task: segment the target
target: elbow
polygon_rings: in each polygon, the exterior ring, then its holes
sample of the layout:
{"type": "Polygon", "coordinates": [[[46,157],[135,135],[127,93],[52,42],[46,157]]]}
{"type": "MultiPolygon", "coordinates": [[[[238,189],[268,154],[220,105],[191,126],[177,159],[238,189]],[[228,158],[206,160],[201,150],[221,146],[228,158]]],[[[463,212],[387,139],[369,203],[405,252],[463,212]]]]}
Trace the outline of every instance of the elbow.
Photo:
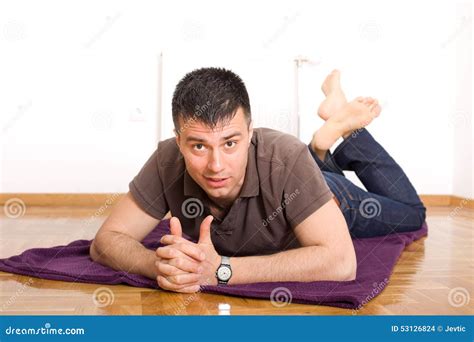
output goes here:
{"type": "Polygon", "coordinates": [[[355,254],[356,253],[351,253],[351,255],[343,257],[343,259],[340,265],[341,265],[340,275],[341,281],[350,281],[355,280],[355,279],[357,275],[357,260],[355,254]]]}
{"type": "Polygon", "coordinates": [[[356,279],[357,270],[357,266],[355,262],[354,264],[346,265],[341,273],[340,277],[341,277],[340,281],[352,281],[356,279]]]}
{"type": "Polygon", "coordinates": [[[340,260],[339,267],[335,268],[339,270],[337,276],[339,281],[352,281],[356,279],[357,269],[357,262],[355,252],[351,253],[347,253],[350,255],[347,255],[343,256],[340,260]]]}
{"type": "Polygon", "coordinates": [[[99,262],[100,250],[99,252],[97,240],[98,242],[97,235],[96,237],[92,242],[91,247],[90,245],[89,255],[91,259],[95,262],[99,262]]]}

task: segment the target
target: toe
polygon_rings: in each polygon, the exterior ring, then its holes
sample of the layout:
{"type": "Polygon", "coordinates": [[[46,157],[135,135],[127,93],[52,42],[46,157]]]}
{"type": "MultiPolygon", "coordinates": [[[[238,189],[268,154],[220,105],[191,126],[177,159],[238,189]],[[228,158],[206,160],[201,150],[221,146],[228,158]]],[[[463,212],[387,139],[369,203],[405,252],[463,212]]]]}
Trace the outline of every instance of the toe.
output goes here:
{"type": "Polygon", "coordinates": [[[371,106],[371,113],[375,116],[373,117],[377,117],[379,116],[381,112],[381,108],[378,104],[374,104],[372,108],[371,106]]]}
{"type": "Polygon", "coordinates": [[[379,116],[381,112],[382,108],[380,105],[377,105],[376,110],[376,116],[379,116]]]}

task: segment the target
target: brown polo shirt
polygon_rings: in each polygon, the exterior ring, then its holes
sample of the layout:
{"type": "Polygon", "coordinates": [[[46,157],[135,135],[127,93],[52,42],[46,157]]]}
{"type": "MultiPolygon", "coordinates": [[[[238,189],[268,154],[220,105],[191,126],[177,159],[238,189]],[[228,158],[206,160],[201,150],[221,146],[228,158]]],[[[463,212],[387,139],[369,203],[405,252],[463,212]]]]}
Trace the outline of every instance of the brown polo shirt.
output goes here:
{"type": "MultiPolygon", "coordinates": [[[[222,219],[214,218],[211,229],[211,237],[217,252],[221,255],[232,256],[239,256],[271,254],[300,246],[293,229],[310,215],[333,197],[318,167],[310,154],[307,146],[294,136],[266,128],[256,128],[251,139],[245,177],[240,194],[222,219]]],[[[184,160],[174,138],[160,142],[157,148],[129,185],[130,192],[140,207],[151,216],[161,220],[169,211],[180,220],[184,232],[197,242],[201,222],[210,212],[210,200],[205,192],[186,172],[184,160]]]]}

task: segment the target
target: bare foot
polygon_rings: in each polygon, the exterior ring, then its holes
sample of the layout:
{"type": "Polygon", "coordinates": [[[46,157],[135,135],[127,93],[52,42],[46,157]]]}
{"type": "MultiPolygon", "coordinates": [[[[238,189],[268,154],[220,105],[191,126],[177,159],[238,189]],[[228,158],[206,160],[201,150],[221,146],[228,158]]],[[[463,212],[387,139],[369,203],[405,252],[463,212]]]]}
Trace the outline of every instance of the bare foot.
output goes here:
{"type": "Polygon", "coordinates": [[[311,145],[314,150],[329,150],[334,143],[341,137],[347,138],[353,131],[367,126],[376,117],[380,115],[381,109],[377,100],[369,97],[359,97],[354,100],[346,104],[336,112],[330,116],[323,126],[319,130],[314,133],[311,145]]]}
{"type": "Polygon", "coordinates": [[[347,100],[342,90],[340,82],[340,70],[335,69],[327,76],[323,83],[321,88],[323,92],[326,96],[326,98],[320,105],[318,111],[318,115],[324,120],[328,120],[331,115],[332,115],[347,103],[347,100]]]}
{"type": "MultiPolygon", "coordinates": [[[[364,104],[369,107],[370,114],[368,114],[368,118],[362,119],[362,117],[360,122],[355,122],[356,129],[359,129],[364,127],[368,125],[372,120],[380,115],[382,109],[378,102],[378,100],[371,97],[357,97],[358,101],[363,103],[364,104]]],[[[344,136],[344,138],[348,137],[348,135],[352,133],[353,129],[349,128],[349,132],[347,132],[344,136]]]]}

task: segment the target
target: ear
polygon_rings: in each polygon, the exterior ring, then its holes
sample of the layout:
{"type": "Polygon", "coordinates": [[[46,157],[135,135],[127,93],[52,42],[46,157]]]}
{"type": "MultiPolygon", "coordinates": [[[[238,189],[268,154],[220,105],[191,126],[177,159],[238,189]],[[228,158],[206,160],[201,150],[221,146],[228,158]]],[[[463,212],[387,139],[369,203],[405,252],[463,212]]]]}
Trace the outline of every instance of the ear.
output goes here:
{"type": "Polygon", "coordinates": [[[173,131],[175,135],[176,143],[178,146],[179,148],[180,144],[180,136],[176,130],[177,129],[173,129],[173,131]]]}
{"type": "Polygon", "coordinates": [[[249,125],[249,144],[250,144],[253,134],[253,121],[251,121],[249,125]]]}

